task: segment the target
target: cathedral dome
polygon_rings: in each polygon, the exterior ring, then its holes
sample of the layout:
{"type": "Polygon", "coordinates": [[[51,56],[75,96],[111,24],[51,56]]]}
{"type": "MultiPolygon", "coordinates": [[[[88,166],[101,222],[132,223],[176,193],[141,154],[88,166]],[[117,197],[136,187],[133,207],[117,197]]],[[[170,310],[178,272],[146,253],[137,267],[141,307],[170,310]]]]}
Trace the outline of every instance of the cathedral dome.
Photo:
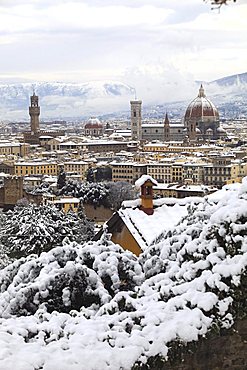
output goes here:
{"type": "Polygon", "coordinates": [[[85,129],[102,129],[103,127],[102,123],[98,120],[100,119],[94,118],[90,118],[85,125],[85,129]]]}
{"type": "Polygon", "coordinates": [[[192,120],[201,121],[206,120],[215,121],[219,120],[219,114],[217,109],[213,103],[206,97],[203,86],[201,85],[198,96],[190,103],[186,110],[185,117],[184,116],[185,121],[192,120]]]}

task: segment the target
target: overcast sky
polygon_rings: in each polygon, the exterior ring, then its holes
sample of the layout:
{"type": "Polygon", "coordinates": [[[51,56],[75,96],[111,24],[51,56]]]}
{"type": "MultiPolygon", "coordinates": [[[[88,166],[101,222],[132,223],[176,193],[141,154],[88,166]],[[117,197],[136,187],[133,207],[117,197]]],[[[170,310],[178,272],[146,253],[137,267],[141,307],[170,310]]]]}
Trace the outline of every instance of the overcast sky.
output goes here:
{"type": "Polygon", "coordinates": [[[0,0],[0,81],[54,81],[81,82],[110,79],[129,83],[133,86],[139,81],[164,79],[174,82],[188,79],[209,81],[231,74],[247,72],[247,1],[239,0],[234,4],[222,7],[220,12],[211,10],[210,3],[206,3],[201,0],[51,0],[0,0]]]}

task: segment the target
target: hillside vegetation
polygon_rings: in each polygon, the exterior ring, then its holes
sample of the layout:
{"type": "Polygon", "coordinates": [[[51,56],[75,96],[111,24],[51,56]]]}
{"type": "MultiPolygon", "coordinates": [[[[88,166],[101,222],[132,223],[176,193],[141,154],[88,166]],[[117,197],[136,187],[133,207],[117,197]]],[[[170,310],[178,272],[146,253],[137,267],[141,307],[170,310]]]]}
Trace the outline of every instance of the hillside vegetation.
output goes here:
{"type": "Polygon", "coordinates": [[[8,369],[83,370],[97,369],[106,370],[153,368],[154,362],[176,358],[178,351],[186,351],[186,346],[214,332],[230,329],[236,319],[246,317],[247,213],[247,181],[240,186],[232,186],[219,193],[219,201],[214,197],[203,198],[200,204],[190,206],[188,215],[172,230],[166,231],[166,224],[162,235],[138,258],[111,242],[106,229],[101,240],[97,242],[88,242],[82,245],[75,242],[53,249],[38,256],[34,255],[19,259],[0,271],[0,322],[1,326],[0,343],[0,368],[8,369]]]}

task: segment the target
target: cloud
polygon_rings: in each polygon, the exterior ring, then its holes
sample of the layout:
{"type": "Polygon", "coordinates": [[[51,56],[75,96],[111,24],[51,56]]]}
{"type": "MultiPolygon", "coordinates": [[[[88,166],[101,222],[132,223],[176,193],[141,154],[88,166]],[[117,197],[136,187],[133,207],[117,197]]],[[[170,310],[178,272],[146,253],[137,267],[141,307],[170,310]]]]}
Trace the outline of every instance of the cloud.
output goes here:
{"type": "Polygon", "coordinates": [[[123,81],[131,81],[131,85],[136,89],[137,97],[143,100],[147,104],[152,104],[179,101],[190,99],[195,93],[197,87],[193,80],[193,76],[188,73],[182,73],[171,65],[166,64],[156,64],[151,67],[148,65],[134,68],[126,70],[123,76],[123,81]]]}
{"type": "Polygon", "coordinates": [[[167,95],[167,85],[175,95],[176,90],[186,93],[185,84],[189,84],[189,80],[211,80],[226,75],[245,71],[247,63],[246,17],[247,5],[240,0],[234,5],[223,7],[220,13],[210,11],[210,4],[199,0],[119,0],[0,0],[0,32],[1,74],[2,78],[59,81],[86,81],[98,79],[122,79],[132,86],[132,79],[148,99],[152,95],[158,98],[157,92],[160,88],[163,97],[167,95]],[[182,88],[177,88],[180,82],[182,88]]]}
{"type": "Polygon", "coordinates": [[[3,7],[0,16],[0,32],[8,32],[10,33],[38,31],[47,31],[51,32],[59,30],[67,31],[68,30],[79,30],[95,28],[107,28],[136,25],[136,26],[144,24],[149,25],[155,25],[164,22],[167,17],[172,11],[164,8],[158,8],[151,5],[143,5],[137,8],[129,7],[121,5],[117,6],[113,5],[97,7],[81,2],[63,2],[53,5],[52,2],[47,7],[37,8],[34,4],[26,3],[19,5],[13,6],[10,13],[8,8],[3,7]]]}

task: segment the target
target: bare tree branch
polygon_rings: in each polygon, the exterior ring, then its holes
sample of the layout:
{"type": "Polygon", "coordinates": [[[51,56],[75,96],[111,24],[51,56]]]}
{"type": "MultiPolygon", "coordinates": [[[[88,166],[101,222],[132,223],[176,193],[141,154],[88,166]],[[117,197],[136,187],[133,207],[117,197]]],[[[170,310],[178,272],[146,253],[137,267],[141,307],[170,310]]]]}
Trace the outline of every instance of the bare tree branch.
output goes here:
{"type": "Polygon", "coordinates": [[[236,2],[236,0],[203,0],[206,2],[210,2],[212,6],[212,9],[220,9],[222,5],[228,5],[231,1],[236,2]]]}

